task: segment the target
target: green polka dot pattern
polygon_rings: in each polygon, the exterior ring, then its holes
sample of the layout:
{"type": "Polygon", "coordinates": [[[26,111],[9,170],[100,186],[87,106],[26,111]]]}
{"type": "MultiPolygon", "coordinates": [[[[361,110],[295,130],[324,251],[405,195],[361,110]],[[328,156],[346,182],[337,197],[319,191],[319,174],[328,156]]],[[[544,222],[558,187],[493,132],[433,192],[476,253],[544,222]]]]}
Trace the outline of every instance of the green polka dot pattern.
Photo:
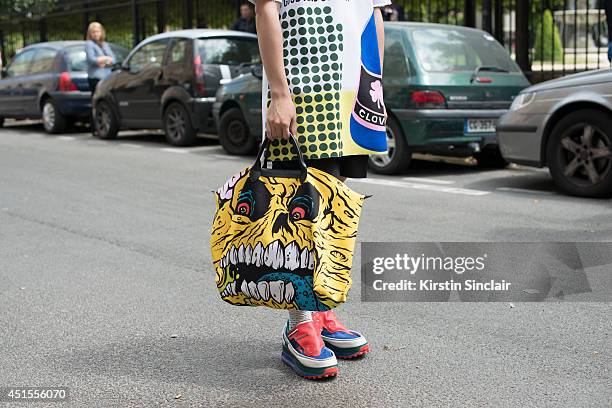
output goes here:
{"type": "MultiPolygon", "coordinates": [[[[342,65],[339,54],[343,51],[343,28],[341,24],[334,24],[331,7],[325,6],[301,6],[284,11],[281,16],[281,25],[283,33],[284,65],[288,83],[296,108],[298,127],[296,137],[304,157],[309,159],[338,157],[342,148],[340,137],[342,126],[340,114],[340,95],[342,76],[342,65]]],[[[287,140],[272,141],[269,156],[269,160],[285,160],[294,159],[297,152],[287,140]]]]}

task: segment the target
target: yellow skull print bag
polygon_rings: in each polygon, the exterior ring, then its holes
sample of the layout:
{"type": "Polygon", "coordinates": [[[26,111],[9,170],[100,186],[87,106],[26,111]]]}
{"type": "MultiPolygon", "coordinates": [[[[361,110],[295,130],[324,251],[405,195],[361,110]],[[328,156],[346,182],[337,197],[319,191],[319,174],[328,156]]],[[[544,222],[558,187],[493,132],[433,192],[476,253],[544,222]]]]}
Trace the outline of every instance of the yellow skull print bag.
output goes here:
{"type": "Polygon", "coordinates": [[[329,310],[344,302],[352,283],[350,274],[359,220],[365,196],[354,191],[334,176],[315,168],[307,167],[295,140],[292,135],[290,139],[298,152],[299,169],[266,169],[266,153],[271,142],[267,138],[262,144],[254,165],[235,174],[215,193],[217,207],[212,229],[210,244],[216,275],[216,284],[222,299],[234,305],[253,306],[265,306],[276,309],[329,310]]]}

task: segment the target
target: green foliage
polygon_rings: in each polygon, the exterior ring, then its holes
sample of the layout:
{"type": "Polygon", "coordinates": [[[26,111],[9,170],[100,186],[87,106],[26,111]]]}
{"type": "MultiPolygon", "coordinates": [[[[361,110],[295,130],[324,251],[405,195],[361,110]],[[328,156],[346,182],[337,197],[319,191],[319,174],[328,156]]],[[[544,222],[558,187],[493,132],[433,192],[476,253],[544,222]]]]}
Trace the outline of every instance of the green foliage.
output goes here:
{"type": "Polygon", "coordinates": [[[534,48],[534,60],[538,61],[551,62],[559,62],[563,61],[563,54],[564,52],[557,25],[554,23],[552,13],[548,8],[544,13],[543,18],[538,21],[536,32],[536,38],[534,48]]]}
{"type": "Polygon", "coordinates": [[[0,0],[0,8],[3,12],[2,19],[7,19],[13,17],[25,17],[29,18],[42,16],[51,11],[57,4],[57,0],[0,0]],[[6,14],[5,11],[9,11],[6,14]]]}

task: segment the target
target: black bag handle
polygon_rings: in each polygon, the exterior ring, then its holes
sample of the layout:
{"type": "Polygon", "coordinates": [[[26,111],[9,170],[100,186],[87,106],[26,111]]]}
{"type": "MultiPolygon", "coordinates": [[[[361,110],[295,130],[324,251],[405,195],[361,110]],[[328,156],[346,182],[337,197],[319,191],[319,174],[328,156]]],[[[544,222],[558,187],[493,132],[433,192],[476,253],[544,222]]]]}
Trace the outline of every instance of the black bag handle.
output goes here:
{"type": "Polygon", "coordinates": [[[268,150],[272,141],[264,135],[264,141],[260,146],[255,162],[251,168],[249,177],[253,181],[257,180],[260,176],[298,178],[303,182],[306,180],[307,174],[307,169],[302,152],[293,134],[289,133],[289,139],[291,143],[296,149],[298,158],[299,169],[269,169],[264,166],[267,164],[267,158],[265,154],[268,150]],[[263,168],[262,165],[262,156],[263,158],[263,168]]]}

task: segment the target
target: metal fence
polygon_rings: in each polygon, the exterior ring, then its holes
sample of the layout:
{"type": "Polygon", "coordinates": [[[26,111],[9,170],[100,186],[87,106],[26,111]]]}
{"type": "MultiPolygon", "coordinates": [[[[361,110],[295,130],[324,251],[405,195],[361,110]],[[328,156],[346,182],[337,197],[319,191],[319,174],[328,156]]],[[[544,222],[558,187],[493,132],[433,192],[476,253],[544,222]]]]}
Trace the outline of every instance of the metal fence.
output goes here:
{"type": "MultiPolygon", "coordinates": [[[[605,2],[609,0],[394,0],[394,9],[385,10],[387,18],[403,20],[429,22],[476,27],[488,31],[504,46],[530,78],[535,82],[573,72],[610,66],[607,57],[608,31],[605,13],[605,2]]],[[[88,23],[95,20],[103,23],[107,29],[108,40],[129,47],[148,36],[160,32],[183,28],[202,27],[228,28],[237,16],[241,0],[59,0],[58,6],[43,18],[12,18],[8,21],[0,22],[0,44],[4,62],[19,49],[28,44],[50,40],[82,39],[88,23]]]]}
{"type": "Polygon", "coordinates": [[[395,0],[394,3],[400,11],[396,17],[407,20],[470,26],[480,28],[490,33],[503,45],[529,77],[535,82],[575,72],[606,67],[610,66],[607,51],[609,37],[605,11],[605,3],[612,0],[480,0],[476,1],[462,0],[395,0]]]}
{"type": "Polygon", "coordinates": [[[107,40],[130,48],[141,40],[156,33],[184,28],[229,27],[238,15],[240,0],[88,0],[60,0],[54,9],[41,18],[21,18],[9,15],[8,21],[0,22],[0,45],[4,64],[18,50],[29,44],[45,41],[83,39],[88,25],[92,21],[99,21],[105,26],[107,33],[107,40]]]}

